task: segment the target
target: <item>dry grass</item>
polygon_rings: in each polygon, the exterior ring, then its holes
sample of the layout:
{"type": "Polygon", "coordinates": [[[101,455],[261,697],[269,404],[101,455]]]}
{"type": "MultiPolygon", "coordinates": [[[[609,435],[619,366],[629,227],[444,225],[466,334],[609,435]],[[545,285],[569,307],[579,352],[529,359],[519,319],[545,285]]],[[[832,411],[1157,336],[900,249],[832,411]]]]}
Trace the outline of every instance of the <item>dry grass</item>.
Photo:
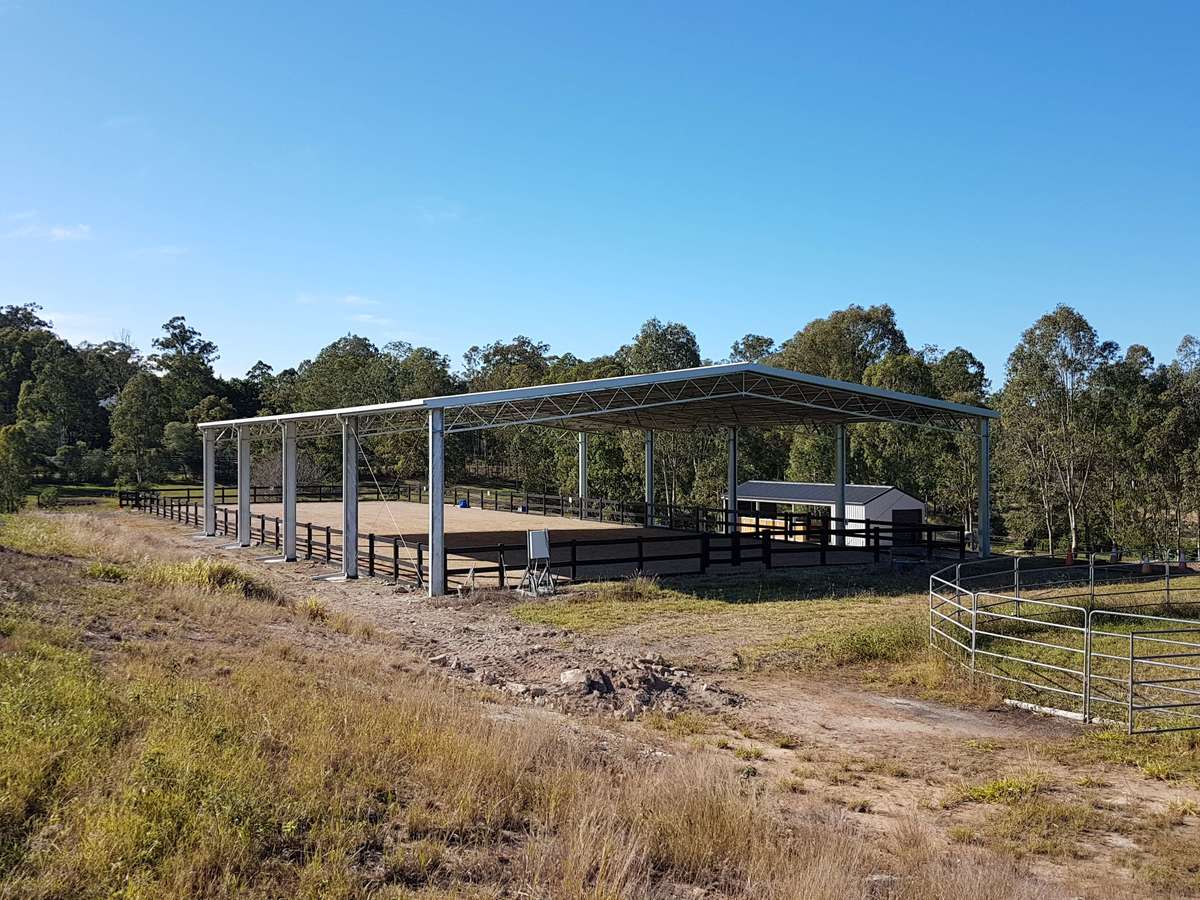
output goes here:
{"type": "Polygon", "coordinates": [[[0,545],[37,529],[66,555],[91,562],[27,564],[19,574],[24,587],[0,604],[0,896],[393,896],[674,897],[685,895],[780,898],[949,897],[948,886],[995,898],[1035,896],[1009,863],[982,856],[947,868],[928,835],[914,834],[899,848],[865,842],[839,814],[813,808],[783,819],[761,780],[740,778],[734,763],[697,754],[655,762],[623,750],[600,752],[589,734],[511,711],[504,713],[439,679],[397,673],[385,663],[391,654],[325,657],[303,648],[307,614],[282,611],[253,581],[169,554],[161,560],[123,543],[105,558],[105,546],[81,541],[70,518],[37,517],[33,526],[4,524],[0,545]],[[76,635],[79,621],[118,610],[128,617],[132,631],[149,636],[98,652],[76,635]],[[200,623],[214,635],[207,643],[155,627],[167,608],[191,632],[200,623]],[[260,633],[261,610],[275,617],[270,639],[260,633]],[[121,567],[123,580],[104,568],[83,569],[98,562],[121,567]]]}

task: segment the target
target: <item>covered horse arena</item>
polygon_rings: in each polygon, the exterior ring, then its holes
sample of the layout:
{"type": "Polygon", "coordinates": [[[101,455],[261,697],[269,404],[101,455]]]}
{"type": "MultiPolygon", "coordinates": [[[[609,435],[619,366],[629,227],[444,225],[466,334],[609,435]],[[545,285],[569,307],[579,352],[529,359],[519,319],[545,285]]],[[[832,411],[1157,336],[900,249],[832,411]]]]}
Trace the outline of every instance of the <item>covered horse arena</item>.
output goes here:
{"type": "MultiPolygon", "coordinates": [[[[901,543],[886,526],[846,518],[846,450],[848,434],[857,422],[886,422],[958,432],[971,428],[979,439],[979,554],[989,554],[989,424],[994,411],[748,363],[741,363],[602,379],[199,424],[203,440],[203,487],[199,502],[158,497],[147,501],[152,511],[174,518],[194,518],[206,537],[235,537],[236,545],[277,547],[281,560],[315,559],[338,564],[342,578],[377,575],[416,583],[437,597],[458,583],[515,584],[525,565],[525,535],[530,528],[550,530],[552,568],[560,577],[585,580],[643,572],[682,574],[874,561],[901,543]],[[835,430],[836,504],[827,528],[796,530],[737,518],[738,428],[825,424],[835,430]],[[518,425],[541,425],[574,431],[578,434],[578,493],[554,503],[542,496],[476,492],[463,509],[444,479],[445,435],[518,425]],[[726,505],[720,510],[669,507],[655,501],[654,433],[715,429],[726,433],[728,474],[726,505]],[[618,504],[588,496],[588,434],[623,429],[641,431],[645,450],[644,501],[618,504]],[[361,441],[374,436],[417,431],[427,434],[427,480],[415,490],[386,495],[378,485],[359,485],[361,441]],[[343,467],[340,502],[303,501],[296,479],[298,441],[340,436],[343,467]],[[278,453],[282,473],[277,493],[260,496],[250,483],[252,453],[278,453]],[[228,440],[237,446],[237,486],[232,491],[215,485],[216,446],[228,440]]],[[[961,528],[925,525],[916,542],[929,556],[966,553],[961,528]]]]}

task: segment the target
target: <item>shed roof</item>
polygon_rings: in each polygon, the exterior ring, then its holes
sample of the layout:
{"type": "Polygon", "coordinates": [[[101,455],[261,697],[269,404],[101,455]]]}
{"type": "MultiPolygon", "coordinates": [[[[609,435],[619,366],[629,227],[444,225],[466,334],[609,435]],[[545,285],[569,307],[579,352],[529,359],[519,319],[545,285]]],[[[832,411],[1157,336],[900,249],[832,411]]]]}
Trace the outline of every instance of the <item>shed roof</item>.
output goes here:
{"type": "Polygon", "coordinates": [[[625,428],[682,431],[712,426],[763,426],[888,421],[953,430],[962,422],[994,418],[999,414],[991,410],[750,363],[737,363],[493,391],[468,393],[341,408],[200,423],[201,430],[216,429],[219,437],[229,437],[237,426],[247,426],[254,438],[274,434],[282,423],[295,423],[300,437],[335,433],[346,419],[353,418],[359,435],[423,429],[428,410],[443,410],[445,430],[450,433],[522,424],[545,424],[581,431],[607,431],[625,428]]]}
{"type": "MultiPolygon", "coordinates": [[[[835,484],[750,480],[738,485],[738,499],[748,501],[825,505],[835,505],[837,497],[837,489],[835,484]]],[[[864,505],[892,491],[911,497],[915,500],[920,500],[893,486],[846,484],[846,503],[856,505],[864,505]]]]}

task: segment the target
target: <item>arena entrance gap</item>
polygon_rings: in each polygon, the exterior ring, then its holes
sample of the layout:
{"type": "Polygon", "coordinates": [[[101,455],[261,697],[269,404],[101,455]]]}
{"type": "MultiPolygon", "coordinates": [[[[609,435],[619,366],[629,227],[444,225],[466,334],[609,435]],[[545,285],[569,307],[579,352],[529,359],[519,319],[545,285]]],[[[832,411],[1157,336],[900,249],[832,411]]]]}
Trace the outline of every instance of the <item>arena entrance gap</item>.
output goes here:
{"type": "MultiPolygon", "coordinates": [[[[850,383],[752,363],[739,363],[496,391],[468,393],[363,406],[200,423],[203,451],[203,533],[217,535],[215,460],[218,442],[234,441],[237,445],[237,535],[242,547],[250,540],[250,461],[253,442],[278,442],[281,461],[281,551],[284,561],[296,561],[297,441],[339,435],[342,443],[342,575],[349,580],[358,576],[358,463],[360,440],[371,436],[424,430],[428,437],[428,496],[437,499],[445,496],[444,443],[447,434],[522,425],[547,425],[578,432],[579,496],[587,499],[587,434],[627,429],[644,432],[645,501],[652,510],[655,501],[653,461],[655,431],[684,432],[722,428],[727,431],[728,477],[725,526],[736,530],[738,428],[829,424],[835,427],[836,519],[845,519],[846,449],[848,428],[859,422],[888,422],[958,432],[966,426],[976,431],[979,442],[979,554],[990,555],[990,421],[999,415],[992,410],[850,383]]],[[[444,502],[428,503],[429,596],[446,594],[444,502]]]]}

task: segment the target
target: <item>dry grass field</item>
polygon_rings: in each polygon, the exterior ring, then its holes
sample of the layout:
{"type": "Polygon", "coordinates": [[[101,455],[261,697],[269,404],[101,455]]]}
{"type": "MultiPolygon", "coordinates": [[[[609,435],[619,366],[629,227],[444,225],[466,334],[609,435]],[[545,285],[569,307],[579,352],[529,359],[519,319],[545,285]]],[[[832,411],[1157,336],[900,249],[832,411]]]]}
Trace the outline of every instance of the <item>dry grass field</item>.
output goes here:
{"type": "Polygon", "coordinates": [[[484,590],[434,601],[367,579],[358,584],[313,582],[319,564],[272,565],[159,520],[115,511],[10,516],[0,531],[0,897],[187,896],[1004,898],[1196,896],[1200,889],[1200,751],[1191,734],[1136,739],[999,708],[989,689],[953,678],[925,653],[920,580],[856,569],[662,582],[638,578],[580,588],[544,601],[484,590]]]}

